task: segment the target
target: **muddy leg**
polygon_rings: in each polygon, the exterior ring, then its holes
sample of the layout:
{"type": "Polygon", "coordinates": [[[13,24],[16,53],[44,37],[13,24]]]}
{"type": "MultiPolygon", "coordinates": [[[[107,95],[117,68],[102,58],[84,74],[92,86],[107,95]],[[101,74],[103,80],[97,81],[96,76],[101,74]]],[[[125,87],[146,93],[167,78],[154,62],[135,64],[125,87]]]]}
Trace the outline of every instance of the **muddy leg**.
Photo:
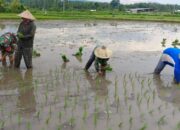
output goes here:
{"type": "Polygon", "coordinates": [[[1,58],[2,62],[2,65],[5,66],[7,65],[6,60],[6,54],[2,54],[2,60],[1,58]]]}
{"type": "Polygon", "coordinates": [[[14,61],[14,55],[9,55],[9,57],[10,67],[13,67],[14,61]]]}
{"type": "Polygon", "coordinates": [[[24,59],[27,69],[33,68],[32,67],[32,48],[25,48],[27,49],[23,49],[23,55],[24,59]]]}
{"type": "Polygon", "coordinates": [[[160,59],[154,71],[154,74],[160,74],[162,70],[163,70],[166,65],[166,63],[165,63],[160,59]]]}

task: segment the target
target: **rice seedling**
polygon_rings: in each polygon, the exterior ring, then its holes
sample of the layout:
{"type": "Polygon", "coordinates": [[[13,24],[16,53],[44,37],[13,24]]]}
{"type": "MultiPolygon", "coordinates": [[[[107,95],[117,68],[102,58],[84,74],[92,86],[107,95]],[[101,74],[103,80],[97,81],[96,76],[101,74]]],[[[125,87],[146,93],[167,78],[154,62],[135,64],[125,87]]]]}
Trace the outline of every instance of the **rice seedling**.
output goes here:
{"type": "Polygon", "coordinates": [[[75,119],[73,115],[72,116],[69,121],[70,126],[73,127],[75,124],[75,119]]]}
{"type": "Polygon", "coordinates": [[[77,88],[77,92],[79,95],[80,91],[80,86],[78,81],[76,82],[77,86],[76,84],[77,88]]]}
{"type": "Polygon", "coordinates": [[[1,121],[0,122],[0,129],[2,129],[3,130],[5,125],[5,121],[3,120],[1,121]]]}
{"type": "Polygon", "coordinates": [[[48,92],[46,92],[45,95],[45,102],[47,105],[48,97],[48,92]]]}
{"type": "Polygon", "coordinates": [[[156,94],[156,90],[154,88],[153,93],[153,102],[154,104],[156,94]]]}
{"type": "Polygon", "coordinates": [[[107,119],[109,119],[110,115],[109,110],[108,100],[106,96],[105,103],[106,111],[107,115],[107,119]]]}
{"type": "Polygon", "coordinates": [[[145,124],[138,130],[146,130],[147,128],[147,124],[145,124]]]}
{"type": "Polygon", "coordinates": [[[115,79],[115,84],[114,88],[115,86],[114,91],[114,97],[116,101],[117,98],[118,93],[117,95],[118,92],[118,85],[117,76],[115,79]]]}
{"type": "Polygon", "coordinates": [[[160,117],[157,123],[158,123],[158,126],[163,125],[166,123],[165,118],[167,116],[163,115],[164,116],[160,117]]]}
{"type": "Polygon", "coordinates": [[[22,121],[22,119],[21,115],[18,114],[17,121],[18,121],[18,125],[20,125],[22,121]]]}
{"type": "Polygon", "coordinates": [[[149,108],[150,99],[150,95],[147,100],[147,108],[149,108]]]}
{"type": "Polygon", "coordinates": [[[47,126],[49,123],[51,118],[49,117],[48,117],[45,122],[47,126]]]}
{"type": "Polygon", "coordinates": [[[118,126],[120,129],[122,128],[123,124],[123,122],[120,122],[118,126]]]}
{"type": "Polygon", "coordinates": [[[93,115],[93,119],[94,127],[98,126],[97,125],[98,117],[98,108],[95,108],[94,114],[93,115]]]}
{"type": "Polygon", "coordinates": [[[62,130],[62,127],[60,126],[58,126],[57,130],[62,130]]]}
{"type": "Polygon", "coordinates": [[[173,117],[175,116],[175,111],[174,109],[172,113],[173,117]]]}
{"type": "Polygon", "coordinates": [[[68,105],[68,98],[69,97],[65,96],[64,101],[64,109],[66,109],[68,105]]]}
{"type": "Polygon", "coordinates": [[[138,101],[137,103],[139,108],[140,108],[142,101],[142,96],[138,101]]]}
{"type": "Polygon", "coordinates": [[[83,107],[84,110],[83,115],[83,121],[85,121],[87,117],[88,114],[87,109],[87,102],[84,102],[83,107]]]}
{"type": "Polygon", "coordinates": [[[130,129],[132,127],[133,121],[133,117],[130,117],[129,119],[130,129]]]}
{"type": "Polygon", "coordinates": [[[118,113],[120,104],[120,100],[119,95],[116,100],[117,105],[116,110],[117,114],[118,113]]]}
{"type": "Polygon", "coordinates": [[[27,130],[31,130],[32,128],[32,126],[30,122],[28,122],[27,125],[27,130]]]}
{"type": "Polygon", "coordinates": [[[144,97],[146,97],[147,93],[148,95],[149,90],[146,90],[144,93],[144,97]]]}
{"type": "Polygon", "coordinates": [[[129,114],[131,114],[132,110],[132,105],[130,105],[128,109],[129,114]]]}
{"type": "Polygon", "coordinates": [[[180,121],[176,126],[176,130],[180,130],[180,121]]]}
{"type": "Polygon", "coordinates": [[[37,112],[35,116],[36,117],[39,119],[40,115],[40,110],[38,111],[37,112]]]}
{"type": "Polygon", "coordinates": [[[35,83],[35,91],[37,91],[38,85],[38,80],[36,78],[35,83]]]}
{"type": "Polygon", "coordinates": [[[158,108],[158,109],[160,113],[161,109],[162,105],[161,104],[158,108]]]}
{"type": "Polygon", "coordinates": [[[149,113],[151,115],[153,115],[154,110],[150,110],[149,113]]]}
{"type": "Polygon", "coordinates": [[[59,121],[61,121],[62,117],[62,112],[59,112],[58,115],[59,121]]]}
{"type": "Polygon", "coordinates": [[[50,105],[49,113],[49,117],[51,117],[52,113],[52,110],[50,105]]]}

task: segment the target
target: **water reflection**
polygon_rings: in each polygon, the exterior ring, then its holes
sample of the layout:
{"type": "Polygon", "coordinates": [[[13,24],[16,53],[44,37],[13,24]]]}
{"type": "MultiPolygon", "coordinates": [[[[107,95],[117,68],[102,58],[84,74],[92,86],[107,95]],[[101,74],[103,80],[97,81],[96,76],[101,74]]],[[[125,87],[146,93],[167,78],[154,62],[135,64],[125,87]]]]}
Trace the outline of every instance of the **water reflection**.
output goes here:
{"type": "Polygon", "coordinates": [[[3,99],[5,100],[1,100],[2,104],[11,104],[15,102],[16,102],[13,107],[8,109],[17,109],[17,112],[22,115],[25,116],[29,116],[36,112],[36,102],[35,98],[34,93],[33,81],[32,70],[28,70],[25,72],[24,73],[19,70],[15,70],[11,68],[2,68],[1,73],[0,85],[0,89],[1,97],[7,96],[13,99],[13,100],[6,100],[6,98],[3,99]],[[17,100],[14,100],[15,98],[17,100]]]}
{"type": "Polygon", "coordinates": [[[85,74],[86,78],[90,85],[92,90],[96,93],[96,97],[97,96],[101,99],[106,99],[104,98],[108,96],[108,86],[110,86],[111,82],[112,81],[107,80],[105,76],[97,75],[99,74],[95,75],[91,75],[89,72],[85,72],[85,74]]]}
{"type": "Polygon", "coordinates": [[[11,32],[16,33],[17,31],[18,26],[14,24],[10,24],[8,25],[1,23],[0,24],[0,35],[1,35],[7,32],[11,32]]]}
{"type": "Polygon", "coordinates": [[[164,101],[168,102],[173,103],[173,105],[178,107],[179,109],[180,107],[180,89],[179,89],[177,84],[173,84],[175,83],[173,82],[169,84],[165,84],[161,78],[160,75],[154,75],[153,78],[154,82],[156,86],[159,98],[164,101]]]}
{"type": "Polygon", "coordinates": [[[5,29],[5,25],[4,24],[0,24],[0,30],[4,30],[5,29]]]}

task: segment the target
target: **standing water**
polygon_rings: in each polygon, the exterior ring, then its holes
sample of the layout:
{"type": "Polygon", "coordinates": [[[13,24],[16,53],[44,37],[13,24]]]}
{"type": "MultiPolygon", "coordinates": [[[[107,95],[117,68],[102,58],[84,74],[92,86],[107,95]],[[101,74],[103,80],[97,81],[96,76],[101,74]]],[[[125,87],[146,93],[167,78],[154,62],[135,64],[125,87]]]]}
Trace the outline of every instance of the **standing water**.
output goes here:
{"type": "MultiPolygon", "coordinates": [[[[167,47],[170,47],[172,42],[180,37],[179,24],[146,22],[108,21],[36,21],[37,29],[34,44],[34,49],[41,53],[41,57],[33,58],[33,70],[26,70],[24,62],[22,62],[20,70],[0,66],[0,127],[4,130],[62,130],[101,130],[99,129],[108,130],[132,130],[153,130],[157,130],[161,129],[165,130],[176,129],[180,129],[179,115],[180,102],[179,98],[180,92],[179,86],[173,83],[173,68],[167,66],[160,76],[153,76],[152,73],[161,55],[163,49],[160,44],[163,38],[167,38],[167,47]],[[94,66],[90,67],[89,73],[84,71],[83,69],[93,49],[97,45],[105,45],[113,50],[113,56],[109,61],[113,70],[112,72],[107,72],[106,77],[98,76],[95,72],[94,66]],[[83,55],[80,59],[71,55],[77,51],[80,46],[84,47],[83,55]],[[61,58],[62,53],[69,58],[70,62],[64,64],[61,58]]],[[[10,31],[16,33],[18,27],[19,21],[0,21],[0,34],[10,31]]]]}

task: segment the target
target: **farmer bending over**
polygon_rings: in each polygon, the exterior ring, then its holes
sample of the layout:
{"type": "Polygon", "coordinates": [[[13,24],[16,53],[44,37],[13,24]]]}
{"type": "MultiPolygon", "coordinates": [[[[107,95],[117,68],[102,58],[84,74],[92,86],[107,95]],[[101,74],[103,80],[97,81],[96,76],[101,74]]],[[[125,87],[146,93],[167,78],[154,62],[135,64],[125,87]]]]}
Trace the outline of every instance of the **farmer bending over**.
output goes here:
{"type": "Polygon", "coordinates": [[[97,48],[96,46],[92,53],[89,60],[88,61],[85,67],[85,70],[88,70],[94,61],[94,63],[96,71],[100,74],[105,74],[105,71],[108,64],[107,63],[107,62],[112,55],[112,51],[106,47],[104,46],[98,46],[97,48]]]}
{"type": "Polygon", "coordinates": [[[6,56],[10,57],[9,58],[10,64],[11,67],[13,65],[14,59],[14,51],[17,47],[17,39],[15,34],[8,32],[0,36],[0,44],[1,54],[1,58],[3,66],[6,66],[6,56]]]}
{"type": "Polygon", "coordinates": [[[176,48],[168,48],[164,50],[162,55],[157,66],[156,67],[154,71],[154,74],[160,74],[160,73],[164,68],[167,64],[173,67],[174,67],[174,78],[176,83],[180,83],[180,49],[176,48]]]}

